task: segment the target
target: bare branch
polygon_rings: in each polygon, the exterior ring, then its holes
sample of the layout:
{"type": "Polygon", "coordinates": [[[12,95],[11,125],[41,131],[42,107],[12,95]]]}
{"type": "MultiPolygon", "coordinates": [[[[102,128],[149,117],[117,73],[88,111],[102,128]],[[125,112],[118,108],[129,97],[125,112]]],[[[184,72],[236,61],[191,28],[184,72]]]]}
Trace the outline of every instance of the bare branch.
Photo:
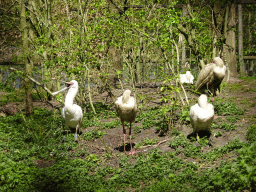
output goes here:
{"type": "MultiPolygon", "coordinates": [[[[25,76],[37,85],[41,87],[51,95],[51,96],[55,96],[60,92],[64,90],[66,89],[63,89],[59,91],[53,93],[45,86],[37,81],[33,78],[28,75],[27,75],[22,72],[25,76]]],[[[8,68],[13,71],[19,71],[20,73],[20,71],[12,67],[8,68]]]]}

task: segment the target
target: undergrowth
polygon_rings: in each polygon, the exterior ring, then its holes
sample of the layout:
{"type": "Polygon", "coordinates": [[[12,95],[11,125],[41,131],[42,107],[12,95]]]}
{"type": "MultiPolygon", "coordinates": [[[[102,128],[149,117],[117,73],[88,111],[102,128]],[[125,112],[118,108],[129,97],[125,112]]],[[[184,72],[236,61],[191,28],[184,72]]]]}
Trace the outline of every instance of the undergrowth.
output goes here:
{"type": "Polygon", "coordinates": [[[221,116],[232,115],[242,115],[244,114],[244,110],[240,107],[234,104],[235,103],[227,102],[220,102],[219,103],[218,98],[216,102],[214,102],[214,110],[217,115],[223,115],[221,116]]]}
{"type": "MultiPolygon", "coordinates": [[[[62,130],[63,124],[60,111],[52,112],[38,107],[32,116],[28,117],[19,112],[14,116],[0,117],[0,187],[2,191],[120,191],[129,190],[136,191],[245,191],[251,191],[255,190],[256,176],[255,164],[256,154],[256,125],[249,126],[246,137],[249,142],[243,142],[236,138],[223,146],[210,148],[208,152],[203,152],[201,148],[208,147],[208,138],[203,137],[198,141],[199,145],[195,145],[195,140],[190,140],[177,129],[169,129],[169,150],[163,153],[160,149],[155,148],[146,153],[139,153],[134,156],[106,154],[102,156],[90,153],[84,144],[74,143],[74,134],[67,134],[62,130]],[[116,166],[112,166],[110,162],[114,160],[119,162],[116,166]],[[236,154],[235,158],[229,159],[229,153],[236,154]],[[64,134],[66,138],[65,142],[61,142],[64,134]],[[39,161],[44,163],[39,165],[39,161]],[[49,166],[48,162],[52,162],[49,166]]],[[[94,105],[98,115],[96,115],[86,106],[88,112],[84,114],[83,123],[84,128],[96,126],[92,131],[84,131],[79,139],[92,140],[103,137],[109,128],[121,127],[115,112],[107,112],[112,107],[98,103],[94,105]],[[101,124],[101,120],[113,119],[110,121],[101,124]]],[[[141,126],[135,127],[135,132],[139,133],[142,129],[155,128],[163,126],[165,115],[170,113],[172,109],[149,108],[138,115],[135,122],[141,122],[141,126]]],[[[242,115],[241,109],[232,104],[227,106],[216,102],[218,113],[225,113],[227,123],[223,122],[219,123],[217,128],[233,132],[233,125],[240,117],[231,115],[242,115]]],[[[159,140],[155,138],[151,139],[146,138],[137,143],[136,147],[155,145],[159,140]]],[[[188,109],[184,108],[183,112],[177,115],[179,122],[188,123],[188,109]]],[[[219,137],[222,133],[218,132],[219,137]]]]}

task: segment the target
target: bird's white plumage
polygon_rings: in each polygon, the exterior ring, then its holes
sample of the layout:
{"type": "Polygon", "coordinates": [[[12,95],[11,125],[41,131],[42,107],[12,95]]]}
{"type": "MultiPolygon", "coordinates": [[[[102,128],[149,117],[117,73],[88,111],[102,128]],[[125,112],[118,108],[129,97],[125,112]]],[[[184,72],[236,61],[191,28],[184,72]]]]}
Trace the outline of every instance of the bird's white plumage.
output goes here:
{"type": "Polygon", "coordinates": [[[213,61],[216,65],[214,68],[214,73],[219,75],[217,76],[223,79],[225,77],[226,71],[226,66],[224,64],[223,60],[219,57],[215,57],[213,60],[213,61]]]}
{"type": "Polygon", "coordinates": [[[123,126],[124,142],[124,152],[125,150],[125,139],[126,131],[124,125],[124,121],[128,122],[130,123],[130,127],[129,131],[130,139],[131,153],[133,156],[134,152],[132,149],[131,138],[131,125],[135,120],[137,112],[137,107],[136,100],[132,97],[130,96],[131,92],[130,90],[126,90],[123,94],[122,96],[118,97],[118,98],[115,103],[116,110],[118,115],[119,116],[123,126]]]}
{"type": "Polygon", "coordinates": [[[190,71],[186,71],[186,74],[180,74],[180,82],[182,83],[186,83],[193,84],[194,77],[191,73],[190,71]]]}
{"type": "Polygon", "coordinates": [[[115,103],[117,113],[120,118],[122,122],[126,121],[130,123],[134,121],[136,116],[137,110],[137,106],[136,102],[134,98],[130,96],[131,91],[130,90],[126,90],[123,95],[123,96],[118,97],[118,98],[115,103]]]}
{"type": "Polygon", "coordinates": [[[193,105],[190,109],[190,121],[194,132],[196,132],[204,130],[210,130],[210,126],[213,120],[214,116],[214,109],[213,105],[207,102],[207,96],[203,94],[199,97],[198,102],[198,104],[193,105]]]}
{"type": "Polygon", "coordinates": [[[65,127],[76,128],[76,134],[77,132],[77,128],[78,130],[82,121],[83,115],[82,108],[79,106],[75,104],[73,104],[74,99],[78,91],[78,85],[77,81],[73,80],[68,83],[69,85],[68,89],[69,89],[67,94],[65,98],[65,105],[62,109],[62,115],[65,122],[65,127]]]}
{"type": "Polygon", "coordinates": [[[65,126],[73,128],[77,128],[76,127],[82,120],[83,115],[81,107],[75,104],[73,104],[72,109],[71,109],[67,107],[66,106],[62,108],[62,116],[65,122],[65,126]]]}

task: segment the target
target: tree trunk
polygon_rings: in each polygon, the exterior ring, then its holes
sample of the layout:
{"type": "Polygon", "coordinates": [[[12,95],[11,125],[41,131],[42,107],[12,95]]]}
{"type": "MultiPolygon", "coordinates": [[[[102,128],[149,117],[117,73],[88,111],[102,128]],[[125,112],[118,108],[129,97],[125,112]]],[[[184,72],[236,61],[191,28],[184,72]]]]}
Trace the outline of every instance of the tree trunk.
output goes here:
{"type": "Polygon", "coordinates": [[[223,29],[225,22],[225,5],[221,3],[215,3],[214,5],[213,24],[214,28],[213,29],[213,54],[213,58],[219,56],[221,56],[220,53],[222,51],[220,46],[218,44],[221,42],[218,42],[218,39],[223,35],[223,29]]]}
{"type": "MultiPolygon", "coordinates": [[[[199,51],[197,43],[197,40],[195,36],[195,29],[193,29],[190,27],[187,28],[185,27],[180,23],[177,27],[178,31],[185,37],[187,44],[195,56],[200,62],[200,67],[203,68],[205,64],[204,63],[203,58],[203,54],[199,51]]],[[[193,20],[194,16],[192,13],[190,4],[187,4],[187,10],[189,15],[193,20]]]]}
{"type": "MultiPolygon", "coordinates": [[[[186,47],[184,42],[185,38],[183,34],[179,34],[181,35],[181,50],[182,48],[181,55],[181,60],[182,66],[183,68],[186,61],[186,47]]],[[[185,5],[182,7],[182,17],[186,16],[188,13],[188,11],[185,5]]]]}
{"type": "MultiPolygon", "coordinates": [[[[248,18],[249,28],[249,35],[248,39],[249,45],[249,55],[251,55],[252,43],[252,37],[251,24],[252,20],[251,22],[252,18],[251,20],[252,15],[250,11],[249,14],[248,18]]],[[[254,70],[253,72],[254,68],[254,60],[249,60],[249,67],[248,76],[253,76],[254,70]]]]}
{"type": "Polygon", "coordinates": [[[230,76],[235,77],[237,76],[237,70],[236,51],[236,47],[235,30],[236,21],[235,20],[235,6],[232,2],[230,9],[228,18],[227,28],[230,29],[226,34],[226,45],[224,49],[224,51],[226,55],[226,61],[228,65],[230,73],[230,76]]]}
{"type": "Polygon", "coordinates": [[[238,50],[239,56],[240,72],[240,77],[244,77],[245,75],[245,69],[243,55],[243,38],[242,21],[242,5],[240,4],[238,4],[238,50]]]}
{"type": "Polygon", "coordinates": [[[123,69],[122,55],[122,51],[114,45],[111,45],[109,49],[109,59],[112,64],[111,68],[109,70],[109,75],[108,79],[110,84],[116,86],[116,84],[118,81],[118,77],[116,73],[116,71],[122,71],[123,69]]]}
{"type": "Polygon", "coordinates": [[[135,53],[136,57],[134,57],[139,59],[135,59],[136,65],[136,83],[140,83],[141,81],[142,64],[141,62],[142,60],[141,55],[142,57],[141,52],[141,50],[144,50],[142,49],[143,43],[143,37],[140,37],[140,42],[139,46],[140,45],[136,51],[136,55],[135,53]]]}
{"type": "MultiPolygon", "coordinates": [[[[32,68],[32,67],[30,64],[29,56],[28,51],[29,51],[28,44],[28,27],[26,21],[26,17],[25,13],[26,11],[25,4],[25,0],[20,0],[20,5],[21,29],[22,36],[23,50],[24,59],[25,69],[26,74],[31,76],[32,68]]],[[[25,110],[27,115],[31,115],[33,112],[33,107],[32,88],[32,81],[27,78],[25,78],[25,93],[26,99],[25,110]]]]}
{"type": "Polygon", "coordinates": [[[217,36],[214,31],[213,36],[213,38],[212,45],[213,43],[212,48],[212,58],[218,57],[217,56],[217,45],[216,47],[217,43],[217,36]]]}

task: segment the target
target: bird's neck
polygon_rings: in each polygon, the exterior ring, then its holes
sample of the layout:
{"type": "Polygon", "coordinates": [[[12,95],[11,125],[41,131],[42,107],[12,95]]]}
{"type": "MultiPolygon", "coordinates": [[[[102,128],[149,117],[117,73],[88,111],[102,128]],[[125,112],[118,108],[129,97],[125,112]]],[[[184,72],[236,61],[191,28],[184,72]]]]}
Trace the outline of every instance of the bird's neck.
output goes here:
{"type": "Polygon", "coordinates": [[[207,109],[207,105],[200,105],[200,107],[206,110],[207,109]]]}
{"type": "Polygon", "coordinates": [[[76,96],[77,92],[76,88],[75,90],[69,90],[66,96],[65,101],[65,107],[68,107],[73,105],[73,101],[75,96],[76,96]]]}
{"type": "Polygon", "coordinates": [[[204,109],[207,109],[207,105],[208,105],[207,101],[199,101],[199,106],[204,109]]]}
{"type": "Polygon", "coordinates": [[[188,72],[186,75],[187,80],[190,80],[191,78],[190,74],[188,72]]]}
{"type": "Polygon", "coordinates": [[[220,63],[218,66],[221,68],[224,66],[223,63],[220,63]]]}
{"type": "Polygon", "coordinates": [[[129,100],[130,96],[131,95],[125,94],[124,94],[122,98],[122,102],[127,104],[129,100]]]}
{"type": "Polygon", "coordinates": [[[215,64],[221,68],[225,65],[224,64],[222,61],[216,61],[215,64]]]}

